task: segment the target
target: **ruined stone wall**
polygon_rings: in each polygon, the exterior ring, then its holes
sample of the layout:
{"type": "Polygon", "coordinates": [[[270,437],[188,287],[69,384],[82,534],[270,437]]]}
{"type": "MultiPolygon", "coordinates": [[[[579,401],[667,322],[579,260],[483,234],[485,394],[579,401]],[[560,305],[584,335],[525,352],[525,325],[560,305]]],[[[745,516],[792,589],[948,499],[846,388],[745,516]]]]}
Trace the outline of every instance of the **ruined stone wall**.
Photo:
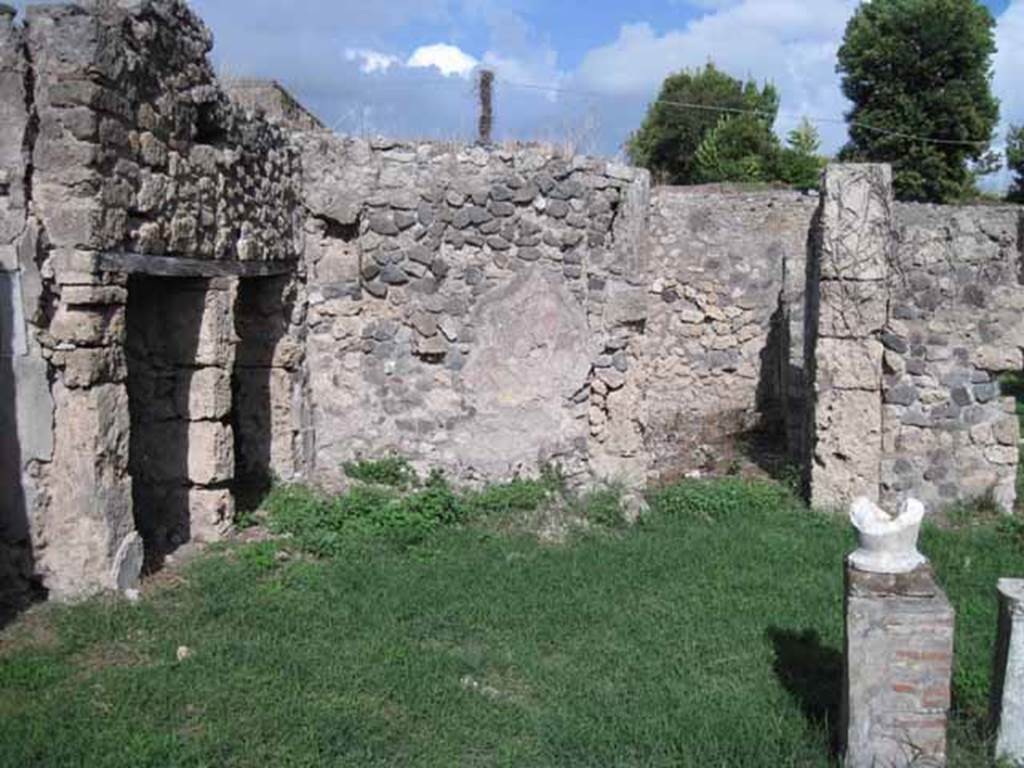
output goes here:
{"type": "Polygon", "coordinates": [[[323,123],[292,96],[281,84],[274,80],[246,78],[228,78],[221,80],[221,85],[230,97],[232,101],[247,111],[252,112],[294,130],[305,131],[313,131],[325,129],[323,123]]]}
{"type": "Polygon", "coordinates": [[[821,200],[785,191],[651,189],[646,172],[533,146],[505,149],[342,138],[284,111],[270,122],[257,99],[234,105],[212,76],[208,30],[180,0],[31,7],[23,27],[0,5],[0,481],[14,489],[0,497],[0,568],[34,574],[58,597],[135,584],[142,561],[142,538],[171,545],[187,537],[214,539],[226,530],[239,480],[302,479],[341,485],[347,460],[397,453],[463,481],[494,480],[557,462],[575,484],[615,478],[635,487],[693,469],[722,470],[755,430],[767,433],[774,451],[803,461],[815,504],[840,507],[854,495],[921,495],[933,511],[947,501],[991,492],[1009,507],[1019,431],[995,378],[1021,366],[1020,216],[1016,209],[893,208],[886,168],[844,165],[829,169],[821,200]]]}
{"type": "Polygon", "coordinates": [[[652,194],[649,238],[649,315],[641,354],[646,408],[645,443],[659,476],[697,469],[724,469],[742,447],[760,452],[759,436],[776,435],[774,453],[784,455],[788,406],[786,389],[792,376],[802,368],[802,353],[791,366],[789,348],[801,343],[790,339],[789,324],[802,322],[803,282],[811,223],[819,198],[788,191],[754,191],[696,187],[692,188],[656,188],[652,194]],[[793,275],[802,279],[793,286],[793,275]]]}
{"type": "Polygon", "coordinates": [[[219,87],[207,58],[213,36],[185,4],[171,0],[150,0],[126,10],[115,4],[103,3],[29,8],[27,25],[31,59],[36,71],[36,106],[41,126],[36,149],[37,197],[40,202],[61,202],[65,212],[47,226],[54,247],[242,260],[295,258],[298,215],[295,183],[296,158],[283,131],[236,108],[219,87]]]}
{"type": "Polygon", "coordinates": [[[576,479],[621,477],[635,484],[690,469],[723,467],[757,429],[785,429],[791,321],[802,311],[802,284],[786,286],[787,270],[802,277],[815,198],[787,191],[735,193],[719,189],[648,189],[645,173],[534,147],[512,151],[363,141],[315,133],[303,135],[310,310],[308,348],[318,477],[338,481],[345,461],[394,451],[472,480],[533,471],[544,461],[558,462],[576,479]]]}
{"type": "Polygon", "coordinates": [[[535,472],[540,462],[559,462],[572,477],[625,474],[642,483],[648,467],[642,441],[641,395],[633,375],[646,321],[647,295],[639,233],[646,215],[647,174],[583,158],[567,158],[531,147],[514,151],[364,141],[313,133],[301,138],[308,209],[306,265],[309,273],[308,355],[318,478],[340,481],[344,461],[393,451],[470,480],[535,472]]]}
{"type": "MultiPolygon", "coordinates": [[[[147,0],[138,3],[82,2],[76,5],[29,6],[23,26],[12,24],[9,12],[0,13],[3,137],[0,141],[0,257],[8,276],[0,280],[7,305],[23,307],[23,349],[0,379],[15,381],[14,410],[18,436],[16,463],[20,483],[12,517],[21,519],[31,541],[32,570],[55,596],[70,596],[135,582],[143,553],[132,496],[132,447],[144,442],[146,430],[134,435],[130,422],[149,423],[140,397],[129,398],[126,360],[128,273],[231,277],[233,264],[294,270],[301,244],[303,214],[298,198],[298,158],[286,131],[232,104],[216,83],[206,55],[212,43],[209,32],[183,1],[147,0]],[[196,264],[222,265],[221,272],[197,270],[196,264]]],[[[210,517],[212,531],[230,517],[229,506],[211,501],[233,475],[232,461],[226,475],[190,484],[211,492],[191,506],[191,528],[210,517]]],[[[189,459],[218,464],[203,447],[232,446],[232,424],[221,416],[217,446],[192,433],[213,428],[189,424],[189,459]]],[[[191,397],[216,398],[225,382],[194,375],[191,397]]],[[[234,343],[234,317],[228,310],[213,331],[234,343]]],[[[7,468],[14,454],[9,437],[1,453],[7,468]]],[[[230,361],[220,364],[230,376],[230,361]]]]}
{"type": "Polygon", "coordinates": [[[922,499],[933,509],[989,495],[1007,510],[1013,509],[1020,434],[1014,399],[1000,395],[999,374],[1021,371],[1024,342],[1024,288],[1021,284],[1021,209],[1017,207],[948,207],[902,204],[895,207],[896,239],[890,286],[889,317],[880,341],[885,345],[884,406],[884,452],[881,475],[883,498],[895,501],[908,493],[922,499]]]}

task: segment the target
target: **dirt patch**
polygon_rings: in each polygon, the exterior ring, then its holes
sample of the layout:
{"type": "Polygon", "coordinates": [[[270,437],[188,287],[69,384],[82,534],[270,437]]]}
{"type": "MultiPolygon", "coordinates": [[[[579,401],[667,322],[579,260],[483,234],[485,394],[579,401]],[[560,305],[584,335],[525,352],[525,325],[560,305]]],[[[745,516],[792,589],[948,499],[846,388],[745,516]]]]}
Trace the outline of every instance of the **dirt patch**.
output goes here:
{"type": "Polygon", "coordinates": [[[58,643],[58,637],[52,621],[52,610],[49,606],[41,605],[26,612],[19,617],[17,621],[0,633],[0,660],[16,653],[29,649],[45,650],[56,647],[58,643]]]}
{"type": "Polygon", "coordinates": [[[90,676],[114,668],[128,668],[144,666],[150,663],[151,659],[138,648],[142,639],[140,635],[128,641],[120,641],[106,642],[95,645],[75,655],[72,659],[73,666],[79,669],[83,675],[90,676]]]}

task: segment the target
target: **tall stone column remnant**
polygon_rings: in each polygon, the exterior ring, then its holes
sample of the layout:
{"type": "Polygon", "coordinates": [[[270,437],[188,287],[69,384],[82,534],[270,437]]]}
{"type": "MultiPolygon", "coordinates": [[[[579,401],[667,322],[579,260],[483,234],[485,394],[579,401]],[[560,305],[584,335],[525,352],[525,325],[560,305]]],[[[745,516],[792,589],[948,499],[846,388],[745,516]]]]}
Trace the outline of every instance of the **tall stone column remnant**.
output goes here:
{"type": "Polygon", "coordinates": [[[806,363],[813,387],[807,427],[809,451],[807,466],[811,502],[820,508],[845,508],[856,496],[866,494],[874,500],[878,499],[882,452],[882,364],[884,351],[880,338],[887,315],[887,279],[893,238],[891,168],[886,165],[830,165],[826,172],[814,239],[814,249],[808,261],[806,363]]]}
{"type": "Polygon", "coordinates": [[[993,720],[998,726],[996,757],[1012,766],[1024,766],[1024,579],[1000,579],[998,583],[999,611],[999,624],[993,680],[992,710],[993,720]]]}
{"type": "Polygon", "coordinates": [[[899,516],[891,517],[864,498],[854,503],[851,516],[858,531],[861,546],[846,562],[846,634],[844,691],[841,729],[847,768],[881,768],[940,767],[946,764],[948,711],[950,706],[955,613],[926,560],[916,550],[916,537],[924,512],[919,502],[908,501],[899,516]]]}

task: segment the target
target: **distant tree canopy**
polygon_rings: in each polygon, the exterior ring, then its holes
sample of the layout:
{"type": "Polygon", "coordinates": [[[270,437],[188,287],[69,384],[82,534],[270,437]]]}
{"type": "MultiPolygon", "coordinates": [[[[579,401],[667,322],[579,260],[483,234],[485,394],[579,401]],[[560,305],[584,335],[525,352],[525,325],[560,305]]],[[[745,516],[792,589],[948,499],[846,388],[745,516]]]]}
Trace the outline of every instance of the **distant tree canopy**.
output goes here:
{"type": "Polygon", "coordinates": [[[874,0],[862,4],[848,24],[838,56],[843,92],[854,105],[847,117],[850,122],[850,141],[839,155],[842,160],[892,163],[896,195],[903,199],[950,203],[976,193],[972,164],[985,161],[999,114],[999,106],[991,91],[991,58],[995,51],[993,17],[978,0],[874,0]],[[911,136],[966,142],[973,144],[939,144],[922,142],[911,136]],[[903,135],[895,135],[871,129],[883,129],[903,135]]]}
{"type": "Polygon", "coordinates": [[[1013,176],[1007,199],[1015,202],[1024,203],[1024,126],[1015,125],[1010,127],[1007,137],[1007,146],[1006,153],[1007,165],[1013,176]]]}
{"type": "Polygon", "coordinates": [[[806,122],[790,135],[789,146],[783,148],[772,128],[779,110],[779,93],[770,83],[760,87],[753,81],[743,82],[709,64],[704,68],[672,74],[664,82],[657,100],[651,104],[641,128],[630,137],[628,149],[632,162],[651,171],[656,180],[664,183],[685,184],[725,182],[765,182],[780,181],[800,187],[817,187],[824,160],[817,155],[820,142],[813,126],[806,122]]]}
{"type": "MultiPolygon", "coordinates": [[[[697,150],[711,131],[725,132],[718,140],[743,155],[766,141],[757,127],[763,123],[770,129],[779,105],[779,97],[774,87],[769,84],[760,89],[752,80],[745,83],[721,71],[709,63],[705,68],[683,71],[669,76],[664,82],[657,100],[651,104],[641,128],[630,137],[627,150],[633,163],[650,170],[659,181],[675,184],[691,184],[705,181],[698,169],[697,150]],[[764,118],[744,116],[744,126],[724,127],[732,118],[739,116],[722,110],[754,111],[765,114],[764,118]],[[696,107],[684,107],[679,104],[700,105],[696,107]]],[[[741,157],[728,160],[743,162],[741,157]]]]}
{"type": "Polygon", "coordinates": [[[788,133],[787,146],[779,150],[776,156],[774,176],[777,180],[801,189],[817,188],[820,184],[821,175],[828,159],[820,154],[821,141],[819,133],[812,123],[804,117],[799,126],[788,133]]]}

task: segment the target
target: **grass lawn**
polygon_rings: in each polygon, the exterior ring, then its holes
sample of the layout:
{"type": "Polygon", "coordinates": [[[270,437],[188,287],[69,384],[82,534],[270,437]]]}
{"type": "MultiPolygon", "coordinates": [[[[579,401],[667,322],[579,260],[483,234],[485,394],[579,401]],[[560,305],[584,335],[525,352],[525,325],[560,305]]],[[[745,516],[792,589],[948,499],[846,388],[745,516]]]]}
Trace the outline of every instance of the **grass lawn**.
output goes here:
{"type": "MultiPolygon", "coordinates": [[[[532,506],[529,483],[464,505],[448,522],[407,539],[365,534],[310,535],[332,515],[358,515],[349,508],[310,505],[303,495],[279,500],[278,509],[307,509],[310,514],[279,517],[291,539],[225,547],[194,562],[171,583],[151,587],[139,605],[103,599],[72,607],[42,606],[0,636],[0,766],[596,766],[829,766],[841,675],[842,558],[853,546],[848,526],[809,511],[777,486],[736,480],[685,482],[656,493],[643,523],[627,530],[598,523],[560,543],[546,543],[506,522],[532,506]],[[189,658],[177,660],[179,645],[190,648],[189,658]]],[[[989,522],[957,531],[928,530],[922,543],[958,611],[954,766],[988,766],[983,730],[996,619],[995,582],[999,576],[1024,575],[1023,545],[1012,529],[989,522]]],[[[606,502],[598,497],[575,508],[583,518],[606,502]]],[[[386,517],[393,522],[409,509],[392,507],[386,517]]],[[[388,507],[387,497],[360,501],[388,507]]]]}

